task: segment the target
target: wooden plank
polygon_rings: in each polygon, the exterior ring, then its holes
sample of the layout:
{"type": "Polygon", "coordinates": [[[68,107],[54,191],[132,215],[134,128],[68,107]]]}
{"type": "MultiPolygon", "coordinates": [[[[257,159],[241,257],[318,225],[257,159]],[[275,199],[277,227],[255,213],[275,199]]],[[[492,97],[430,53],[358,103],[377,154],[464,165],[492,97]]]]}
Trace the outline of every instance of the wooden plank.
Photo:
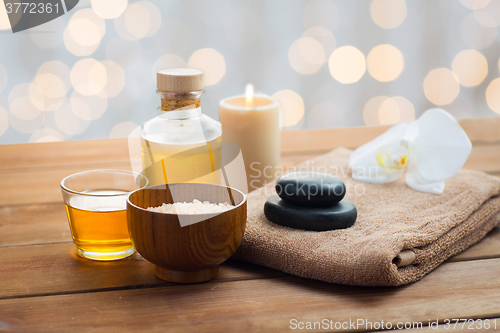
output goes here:
{"type": "Polygon", "coordinates": [[[500,258],[500,227],[497,226],[485,236],[482,240],[461,253],[448,259],[448,262],[460,261],[485,259],[494,258],[500,258]]]}
{"type": "Polygon", "coordinates": [[[102,140],[91,140],[24,144],[0,145],[0,155],[2,158],[0,161],[0,171],[5,170],[28,168],[33,168],[37,169],[55,166],[79,166],[87,164],[101,164],[129,161],[128,147],[128,143],[127,139],[106,139],[102,140]]]}
{"type": "Polygon", "coordinates": [[[500,117],[496,116],[496,117],[475,118],[463,119],[459,120],[460,124],[467,134],[473,143],[486,142],[496,142],[500,141],[500,117]]]}
{"type": "MultiPolygon", "coordinates": [[[[73,173],[82,171],[102,168],[111,169],[115,169],[130,170],[130,165],[128,161],[103,164],[90,164],[78,166],[73,166],[46,168],[42,170],[28,169],[23,169],[20,171],[9,172],[5,171],[0,173],[0,206],[5,205],[56,202],[61,202],[62,198],[60,193],[59,184],[63,178],[73,173]]],[[[475,144],[465,167],[470,169],[488,172],[496,175],[500,174],[500,143],[493,144],[475,144]]],[[[324,152],[315,151],[317,152],[286,154],[282,156],[283,173],[292,166],[311,158],[313,158],[324,152]]]]}
{"type": "Polygon", "coordinates": [[[335,323],[364,320],[359,327],[346,326],[342,331],[367,331],[366,322],[390,323],[395,327],[398,322],[425,322],[450,318],[472,318],[489,316],[493,318],[500,316],[500,279],[500,259],[445,264],[419,282],[406,286],[394,288],[371,288],[342,286],[294,277],[287,277],[189,285],[169,285],[110,291],[0,300],[0,321],[8,331],[59,331],[72,329],[81,332],[106,332],[110,330],[134,332],[155,331],[227,331],[231,332],[268,331],[278,332],[289,331],[295,322],[322,322],[324,318],[335,323]]]}
{"type": "Polygon", "coordinates": [[[0,173],[0,206],[8,205],[35,204],[45,203],[62,202],[62,197],[60,187],[60,183],[63,178],[77,172],[99,169],[108,169],[131,170],[130,164],[127,160],[126,162],[122,162],[103,164],[97,164],[70,166],[63,168],[47,168],[40,170],[31,169],[12,172],[6,172],[0,173]]]}
{"type": "Polygon", "coordinates": [[[21,206],[6,206],[0,207],[0,246],[19,245],[48,243],[65,242],[73,241],[66,214],[64,203],[58,203],[56,204],[48,204],[21,206]]]}
{"type": "MultiPolygon", "coordinates": [[[[64,243],[0,248],[0,272],[1,276],[0,291],[0,299],[32,296],[37,295],[63,294],[144,286],[172,284],[156,278],[154,274],[154,266],[143,258],[137,253],[126,259],[108,262],[93,261],[77,256],[74,243],[64,243]]],[[[255,265],[234,260],[230,260],[222,265],[219,276],[214,283],[218,283],[222,281],[251,279],[258,278],[270,278],[278,276],[288,276],[285,273],[255,265]]]]}
{"type": "Polygon", "coordinates": [[[483,171],[489,173],[496,173],[500,172],[500,142],[495,143],[487,144],[474,144],[470,155],[463,168],[474,170],[483,171]]]}
{"type": "MultiPolygon", "coordinates": [[[[89,170],[105,168],[110,169],[131,170],[129,160],[120,162],[103,164],[85,164],[76,166],[72,166],[37,169],[22,169],[19,171],[9,172],[5,171],[0,173],[0,206],[32,204],[55,203],[62,202],[62,197],[59,184],[63,178],[74,173],[89,170]]],[[[306,160],[317,156],[319,154],[314,154],[287,155],[282,157],[283,170],[306,160]]]]}
{"type": "Polygon", "coordinates": [[[324,129],[294,130],[282,131],[281,140],[281,149],[282,153],[313,152],[317,151],[321,152],[331,150],[339,147],[343,147],[352,149],[362,145],[367,142],[375,138],[386,131],[391,126],[370,126],[368,127],[354,127],[346,128],[324,129]]]}

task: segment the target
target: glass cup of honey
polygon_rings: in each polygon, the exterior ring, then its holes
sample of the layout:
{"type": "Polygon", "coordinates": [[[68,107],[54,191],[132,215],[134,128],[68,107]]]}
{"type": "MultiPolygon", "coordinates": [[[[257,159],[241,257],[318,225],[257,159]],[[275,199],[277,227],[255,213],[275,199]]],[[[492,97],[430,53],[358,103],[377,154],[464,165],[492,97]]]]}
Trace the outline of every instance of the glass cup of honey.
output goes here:
{"type": "Polygon", "coordinates": [[[78,255],[85,258],[105,261],[121,259],[131,255],[136,252],[129,235],[126,213],[126,201],[130,192],[148,185],[148,180],[143,176],[134,172],[117,170],[93,170],[73,174],[63,179],[60,184],[74,243],[76,244],[78,255]]]}

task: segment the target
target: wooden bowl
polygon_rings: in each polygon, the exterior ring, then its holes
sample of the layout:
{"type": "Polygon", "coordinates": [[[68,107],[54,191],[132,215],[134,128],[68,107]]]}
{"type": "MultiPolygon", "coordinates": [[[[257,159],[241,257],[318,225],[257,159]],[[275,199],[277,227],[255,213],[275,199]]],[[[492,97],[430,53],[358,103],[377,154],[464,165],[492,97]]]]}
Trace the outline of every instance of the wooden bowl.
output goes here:
{"type": "Polygon", "coordinates": [[[156,276],[163,280],[180,283],[197,283],[207,281],[217,277],[219,270],[219,265],[231,256],[241,244],[246,224],[247,210],[246,196],[238,190],[220,185],[187,183],[161,185],[143,188],[131,193],[127,200],[127,218],[130,235],[136,249],[143,257],[154,264],[156,276]],[[234,207],[227,211],[208,214],[188,214],[179,215],[148,211],[146,208],[160,206],[164,203],[185,202],[192,202],[194,199],[216,203],[230,202],[234,207]]]}

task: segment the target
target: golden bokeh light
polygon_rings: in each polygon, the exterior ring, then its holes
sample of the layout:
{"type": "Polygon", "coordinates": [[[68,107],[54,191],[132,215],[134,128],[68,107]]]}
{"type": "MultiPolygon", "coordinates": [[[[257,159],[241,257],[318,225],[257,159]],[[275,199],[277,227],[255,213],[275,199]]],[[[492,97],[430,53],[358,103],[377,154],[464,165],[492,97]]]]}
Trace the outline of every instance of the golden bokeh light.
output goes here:
{"type": "Polygon", "coordinates": [[[303,118],[305,110],[304,102],[301,96],[295,92],[291,90],[282,90],[275,93],[272,97],[280,104],[281,116],[281,123],[283,127],[288,127],[293,126],[299,123],[303,118]]]}
{"type": "Polygon", "coordinates": [[[364,54],[353,46],[342,46],[344,47],[337,48],[331,55],[328,62],[330,72],[333,78],[344,84],[354,83],[360,80],[366,70],[366,64],[364,54]]]}
{"type": "Polygon", "coordinates": [[[428,73],[424,80],[423,87],[426,98],[431,102],[437,105],[444,105],[452,103],[460,92],[460,85],[458,77],[450,70],[446,68],[437,68],[428,73]]]}
{"type": "Polygon", "coordinates": [[[86,56],[92,54],[98,47],[103,36],[105,35],[106,29],[105,20],[99,17],[92,9],[88,8],[86,9],[82,9],[76,12],[71,18],[64,32],[63,36],[65,45],[68,50],[75,55],[80,56],[86,56]]]}
{"type": "Polygon", "coordinates": [[[157,75],[157,71],[161,69],[174,68],[180,68],[187,67],[187,62],[179,56],[175,54],[167,54],[158,58],[155,62],[152,67],[152,73],[154,82],[156,83],[157,75]]]}
{"type": "Polygon", "coordinates": [[[370,8],[371,16],[374,22],[379,26],[384,29],[391,29],[399,27],[403,22],[407,15],[407,8],[405,0],[373,0],[370,8]]]}
{"type": "Polygon", "coordinates": [[[309,0],[303,10],[303,17],[304,27],[309,28],[319,26],[325,27],[331,31],[334,31],[340,23],[340,15],[339,11],[337,7],[332,1],[328,0],[309,0]]]}
{"type": "Polygon", "coordinates": [[[474,11],[473,14],[476,21],[481,25],[487,28],[494,28],[498,26],[498,24],[494,18],[487,12],[483,10],[479,10],[481,11],[474,11]]]}
{"type": "Polygon", "coordinates": [[[308,37],[303,37],[298,40],[299,42],[298,44],[300,53],[304,60],[310,64],[319,65],[323,64],[325,61],[325,56],[324,49],[321,43],[316,40],[316,39],[308,37]]]}
{"type": "Polygon", "coordinates": [[[128,2],[127,0],[91,0],[91,4],[92,8],[97,15],[104,19],[113,19],[119,17],[125,10],[127,6],[128,2]]]}
{"type": "Polygon", "coordinates": [[[74,41],[70,33],[68,28],[66,28],[63,33],[64,39],[64,43],[69,52],[77,56],[87,56],[93,53],[98,48],[99,44],[89,45],[91,46],[85,46],[74,41]]]}
{"type": "Polygon", "coordinates": [[[108,106],[108,102],[107,97],[104,91],[102,91],[96,95],[86,96],[81,94],[75,90],[72,94],[70,98],[70,103],[72,111],[81,119],[89,121],[99,119],[103,115],[106,110],[108,106]]]}
{"type": "Polygon", "coordinates": [[[394,124],[398,123],[400,120],[400,116],[399,107],[396,101],[391,98],[386,98],[382,103],[379,108],[378,113],[379,121],[381,125],[394,124]]]}
{"type": "Polygon", "coordinates": [[[107,79],[107,84],[103,87],[107,97],[109,98],[117,96],[122,90],[125,85],[125,75],[124,70],[115,62],[110,60],[106,60],[101,62],[101,63],[105,68],[107,79]]]}
{"type": "Polygon", "coordinates": [[[92,9],[88,8],[84,9],[81,9],[74,13],[70,20],[74,20],[85,19],[89,20],[96,25],[99,31],[101,38],[105,36],[106,30],[106,24],[104,20],[95,13],[92,9]]]}
{"type": "Polygon", "coordinates": [[[399,112],[400,122],[407,122],[414,121],[415,119],[415,110],[413,105],[409,100],[404,97],[400,96],[397,96],[390,98],[397,103],[399,110],[399,112]]]}
{"type": "MultiPolygon", "coordinates": [[[[336,40],[333,34],[329,30],[324,27],[316,26],[317,27],[312,27],[308,29],[303,33],[302,37],[309,37],[313,38],[319,42],[320,42],[323,47],[325,55],[329,55],[335,50],[336,46],[336,40]]],[[[325,60],[326,62],[326,57],[325,60]]]]}
{"type": "Polygon", "coordinates": [[[71,70],[71,82],[75,90],[86,96],[95,95],[102,92],[107,83],[107,75],[105,66],[98,61],[92,58],[87,58],[79,61],[75,64],[71,70]]]}
{"type": "Polygon", "coordinates": [[[222,78],[226,72],[226,66],[224,57],[220,53],[214,49],[210,48],[204,48],[196,51],[192,54],[188,62],[188,67],[202,70],[205,74],[205,85],[208,86],[217,84],[222,78]]]}
{"type": "Polygon", "coordinates": [[[13,87],[10,92],[8,96],[8,102],[11,103],[16,99],[25,96],[29,96],[29,93],[30,83],[22,83],[13,87]]]}
{"type": "Polygon", "coordinates": [[[133,3],[126,12],[124,16],[125,20],[125,25],[129,33],[138,39],[145,37],[147,33],[151,27],[151,22],[148,11],[144,8],[138,3],[133,3]]]}
{"type": "Polygon", "coordinates": [[[0,64],[0,94],[3,90],[7,86],[8,80],[7,72],[4,66],[0,64]]]}
{"type": "Polygon", "coordinates": [[[17,132],[25,134],[32,133],[38,129],[42,127],[44,120],[45,113],[40,113],[36,118],[24,120],[19,118],[11,112],[8,114],[9,118],[9,123],[10,127],[16,130],[17,132]]]}
{"type": "Polygon", "coordinates": [[[37,75],[35,79],[36,84],[44,96],[51,98],[59,98],[65,96],[66,92],[66,88],[64,82],[60,78],[55,75],[51,73],[44,73],[46,74],[37,75]]]}
{"type": "Polygon", "coordinates": [[[0,136],[1,136],[5,133],[9,126],[8,115],[7,111],[0,105],[0,136]]]}
{"type": "Polygon", "coordinates": [[[55,110],[61,106],[64,101],[66,96],[65,89],[64,85],[62,84],[62,80],[47,73],[40,76],[42,79],[38,81],[41,85],[40,86],[37,82],[38,75],[35,79],[29,86],[29,97],[33,105],[42,111],[51,111],[55,110]],[[43,86],[42,85],[48,82],[59,82],[54,88],[43,86]]]}
{"type": "Polygon", "coordinates": [[[155,5],[148,1],[141,1],[130,4],[123,15],[114,20],[115,31],[122,39],[130,41],[152,36],[157,32],[161,25],[161,14],[159,10],[155,5]]]}
{"type": "Polygon", "coordinates": [[[497,28],[490,28],[480,24],[476,19],[473,12],[465,17],[460,26],[461,37],[465,44],[472,48],[477,49],[483,49],[489,47],[494,42],[497,35],[497,28]]]}
{"type": "Polygon", "coordinates": [[[374,47],[369,53],[366,60],[367,64],[367,69],[372,77],[381,82],[387,82],[392,81],[398,78],[404,69],[404,55],[395,46],[388,44],[383,44],[374,47]]]}
{"type": "Polygon", "coordinates": [[[490,2],[490,0],[460,0],[461,4],[465,6],[467,8],[473,10],[477,10],[482,9],[487,6],[490,2]]]}
{"type": "Polygon", "coordinates": [[[21,120],[28,120],[37,118],[41,114],[41,110],[33,105],[29,96],[24,96],[16,99],[9,105],[11,113],[21,120]]]}
{"type": "MultiPolygon", "coordinates": [[[[50,98],[47,98],[43,93],[36,83],[36,79],[30,84],[28,86],[28,95],[32,104],[37,108],[42,111],[51,111],[55,109],[61,105],[57,105],[57,100],[56,98],[56,103],[50,103],[53,105],[49,105],[46,103],[54,101],[50,98]]],[[[58,99],[61,100],[65,100],[62,98],[58,99]]]]}
{"type": "Polygon", "coordinates": [[[69,100],[71,108],[73,113],[79,117],[81,119],[87,121],[91,121],[92,119],[92,114],[89,106],[84,100],[83,95],[79,95],[79,94],[75,92],[75,94],[74,92],[69,100]]]}
{"type": "Polygon", "coordinates": [[[115,125],[110,132],[109,137],[110,139],[121,138],[127,138],[133,130],[137,129],[138,125],[130,121],[125,121],[127,122],[122,122],[115,125]]]}
{"type": "Polygon", "coordinates": [[[473,49],[465,50],[458,53],[455,57],[452,63],[452,69],[458,78],[459,81],[463,86],[470,87],[479,85],[486,77],[488,73],[488,67],[487,60],[483,54],[478,51],[473,49]]]}
{"type": "Polygon", "coordinates": [[[289,63],[294,70],[301,74],[311,74],[317,72],[325,61],[325,53],[322,44],[315,39],[310,37],[303,37],[293,42],[289,50],[288,55],[289,63]]]}
{"type": "MultiPolygon", "coordinates": [[[[11,91],[8,97],[8,102],[10,113],[8,113],[9,124],[12,128],[21,133],[32,133],[43,125],[44,118],[44,114],[39,106],[34,105],[31,98],[30,93],[31,87],[35,85],[31,83],[22,83],[15,86],[11,91]]],[[[37,97],[43,99],[43,95],[37,89],[39,96],[37,97]]]]}
{"type": "Polygon", "coordinates": [[[79,44],[85,46],[91,46],[99,43],[101,39],[99,28],[91,20],[84,18],[80,18],[82,19],[71,20],[68,25],[68,28],[71,38],[79,44]]]}
{"type": "Polygon", "coordinates": [[[150,37],[156,34],[156,33],[159,29],[162,23],[162,20],[161,13],[157,6],[152,3],[153,2],[147,1],[140,1],[135,3],[135,4],[139,4],[141,7],[147,11],[149,17],[150,27],[145,36],[146,37],[150,37]]]}
{"type": "Polygon", "coordinates": [[[486,100],[488,105],[490,109],[499,114],[500,114],[500,78],[497,78],[492,81],[489,85],[486,91],[486,100]]]}
{"type": "Polygon", "coordinates": [[[79,131],[79,126],[80,118],[75,115],[72,111],[71,104],[67,101],[62,104],[54,113],[55,123],[58,129],[62,132],[70,136],[74,135],[79,131]]]}
{"type": "Polygon", "coordinates": [[[389,98],[390,97],[384,96],[378,96],[370,99],[366,104],[363,110],[363,115],[364,121],[367,126],[373,126],[380,125],[379,112],[379,110],[383,102],[389,98]]]}
{"type": "Polygon", "coordinates": [[[43,128],[35,131],[34,131],[29,140],[30,143],[55,142],[62,141],[64,141],[63,137],[59,132],[54,129],[50,128],[43,128]]]}
{"type": "Polygon", "coordinates": [[[30,96],[30,89],[32,85],[31,83],[22,83],[15,86],[11,91],[8,97],[9,108],[11,113],[16,117],[21,120],[29,120],[37,118],[40,115],[44,105],[43,96],[40,91],[34,104],[30,96]]]}
{"type": "Polygon", "coordinates": [[[363,112],[364,121],[367,126],[371,126],[393,124],[400,122],[409,122],[415,120],[415,111],[412,103],[404,97],[400,96],[391,97],[385,96],[378,96],[369,100],[365,106],[363,112]]]}
{"type": "MultiPolygon", "coordinates": [[[[61,80],[64,85],[64,95],[68,92],[71,87],[70,73],[70,69],[62,62],[57,60],[52,60],[54,61],[49,61],[42,64],[37,71],[35,81],[39,86],[40,84],[36,78],[39,76],[46,74],[52,74],[61,80]]],[[[59,95],[62,96],[63,94],[59,95]]]]}

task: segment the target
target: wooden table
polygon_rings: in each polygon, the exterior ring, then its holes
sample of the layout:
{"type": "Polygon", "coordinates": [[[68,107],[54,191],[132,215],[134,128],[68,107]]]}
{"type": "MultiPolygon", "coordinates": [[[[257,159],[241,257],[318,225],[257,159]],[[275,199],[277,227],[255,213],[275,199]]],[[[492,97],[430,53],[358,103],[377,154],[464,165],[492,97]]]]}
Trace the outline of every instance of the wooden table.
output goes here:
{"type": "MultiPolygon", "coordinates": [[[[242,262],[231,260],[222,265],[219,277],[209,282],[195,285],[178,285],[155,278],[152,265],[136,254],[128,259],[104,263],[82,259],[76,256],[59,187],[62,178],[75,172],[99,168],[129,169],[126,139],[0,146],[0,332],[56,332],[73,330],[77,332],[121,332],[210,331],[214,332],[265,331],[297,331],[308,322],[323,324],[315,331],[359,331],[384,330],[389,322],[394,328],[399,323],[423,323],[423,328],[414,331],[432,331],[428,320],[445,332],[447,319],[483,319],[489,319],[490,328],[479,331],[500,331],[500,228],[495,229],[481,242],[451,259],[417,283],[395,288],[373,288],[336,285],[292,276],[278,271],[242,262]],[[364,320],[366,324],[352,325],[358,321],[364,320]]],[[[354,148],[381,134],[388,127],[365,127],[359,128],[293,131],[282,132],[283,166],[290,166],[339,146],[354,148]]],[[[473,142],[474,148],[465,167],[500,175],[500,117],[494,118],[463,120],[462,125],[473,142]]],[[[453,330],[453,321],[448,332],[461,328],[462,322],[453,330]]]]}

